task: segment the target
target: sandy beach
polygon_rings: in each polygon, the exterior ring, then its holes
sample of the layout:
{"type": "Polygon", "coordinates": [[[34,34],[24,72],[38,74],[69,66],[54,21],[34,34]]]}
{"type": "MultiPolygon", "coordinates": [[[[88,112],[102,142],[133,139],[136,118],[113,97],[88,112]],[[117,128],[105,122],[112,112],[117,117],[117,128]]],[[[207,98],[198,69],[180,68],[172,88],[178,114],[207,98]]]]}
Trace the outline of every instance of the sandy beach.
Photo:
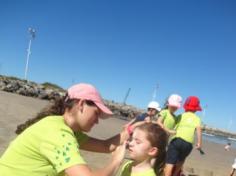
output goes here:
{"type": "MultiPolygon", "coordinates": [[[[16,137],[15,130],[17,125],[31,118],[45,106],[50,102],[29,97],[22,96],[15,94],[0,91],[0,155],[4,152],[10,141],[16,137]]],[[[228,152],[224,150],[224,145],[212,143],[205,141],[203,143],[203,149],[206,154],[204,155],[200,155],[199,151],[194,149],[191,154],[188,158],[185,165],[184,169],[189,173],[193,172],[200,176],[228,176],[231,169],[231,166],[236,155],[236,150],[232,149],[228,152]]],[[[117,118],[112,118],[105,120],[100,120],[99,125],[95,126],[95,127],[90,134],[92,136],[105,139],[114,135],[120,131],[122,127],[127,121],[122,120],[117,118]]],[[[110,156],[109,154],[100,154],[82,151],[82,155],[83,155],[85,159],[92,168],[99,168],[105,165],[105,163],[109,162],[110,156]]]]}

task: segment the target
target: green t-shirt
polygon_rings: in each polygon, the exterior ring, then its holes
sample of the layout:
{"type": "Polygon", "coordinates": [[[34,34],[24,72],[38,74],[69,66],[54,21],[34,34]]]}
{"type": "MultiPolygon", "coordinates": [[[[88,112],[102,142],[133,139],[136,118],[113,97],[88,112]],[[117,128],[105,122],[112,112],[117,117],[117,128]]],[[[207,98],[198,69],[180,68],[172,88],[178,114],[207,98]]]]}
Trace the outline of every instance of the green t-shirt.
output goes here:
{"type": "Polygon", "coordinates": [[[65,124],[62,116],[48,116],[39,121],[28,128],[13,141],[12,141],[7,149],[0,159],[0,175],[3,176],[55,176],[64,175],[64,170],[67,168],[77,164],[86,164],[80,154],[79,147],[79,143],[86,141],[88,137],[84,134],[79,132],[75,133],[65,124]]]}
{"type": "Polygon", "coordinates": [[[178,122],[176,126],[176,136],[175,134],[174,138],[177,137],[181,138],[186,141],[193,144],[194,142],[194,138],[196,127],[199,127],[201,125],[201,121],[200,119],[195,113],[191,112],[186,112],[179,116],[178,117],[178,122]]]}
{"type": "Polygon", "coordinates": [[[176,122],[175,116],[173,114],[172,115],[168,109],[165,109],[160,112],[160,117],[163,122],[164,127],[170,130],[174,129],[176,122]]]}
{"type": "Polygon", "coordinates": [[[127,161],[123,166],[119,175],[117,176],[156,176],[156,175],[153,168],[151,168],[142,172],[135,173],[131,173],[131,169],[133,161],[127,161]]]}

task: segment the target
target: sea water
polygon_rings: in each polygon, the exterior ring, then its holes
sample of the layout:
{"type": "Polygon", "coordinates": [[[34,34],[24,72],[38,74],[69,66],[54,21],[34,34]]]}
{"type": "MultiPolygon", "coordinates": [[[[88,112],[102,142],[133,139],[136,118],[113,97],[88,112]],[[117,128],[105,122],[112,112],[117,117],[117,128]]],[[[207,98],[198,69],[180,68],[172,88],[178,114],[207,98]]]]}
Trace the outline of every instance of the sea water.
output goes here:
{"type": "Polygon", "coordinates": [[[204,140],[208,140],[207,141],[216,143],[226,145],[227,143],[231,143],[231,147],[236,149],[236,138],[235,140],[229,139],[226,137],[214,135],[213,136],[205,134],[203,134],[202,137],[204,140]]]}

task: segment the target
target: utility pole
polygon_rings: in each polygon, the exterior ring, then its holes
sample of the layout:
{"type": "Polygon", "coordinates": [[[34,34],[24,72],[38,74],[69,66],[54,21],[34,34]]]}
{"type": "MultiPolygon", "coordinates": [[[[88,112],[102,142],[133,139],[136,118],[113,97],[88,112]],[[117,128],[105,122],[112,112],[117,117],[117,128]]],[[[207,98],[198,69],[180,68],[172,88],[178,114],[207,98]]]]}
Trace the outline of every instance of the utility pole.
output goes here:
{"type": "Polygon", "coordinates": [[[128,97],[131,90],[131,88],[129,88],[126,94],[124,99],[123,104],[126,104],[126,101],[128,97]]]}
{"type": "Polygon", "coordinates": [[[27,52],[27,57],[26,61],[25,72],[24,79],[28,81],[27,78],[28,67],[29,63],[29,59],[31,52],[31,47],[32,41],[35,37],[35,33],[36,33],[35,29],[31,28],[29,28],[28,31],[30,35],[28,47],[27,52]]]}

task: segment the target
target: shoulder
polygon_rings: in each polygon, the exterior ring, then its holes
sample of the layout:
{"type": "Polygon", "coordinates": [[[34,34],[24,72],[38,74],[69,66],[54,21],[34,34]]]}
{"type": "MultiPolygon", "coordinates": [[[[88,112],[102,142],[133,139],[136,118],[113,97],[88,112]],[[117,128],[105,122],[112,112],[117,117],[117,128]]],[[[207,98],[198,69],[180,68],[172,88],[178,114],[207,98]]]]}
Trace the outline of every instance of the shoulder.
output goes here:
{"type": "Polygon", "coordinates": [[[168,109],[163,109],[165,110],[161,110],[160,114],[162,117],[163,118],[168,115],[168,109]]]}
{"type": "Polygon", "coordinates": [[[192,112],[189,113],[190,115],[196,122],[201,121],[200,117],[196,114],[192,112]]]}
{"type": "Polygon", "coordinates": [[[148,116],[147,113],[144,113],[139,115],[136,117],[137,122],[138,121],[142,121],[143,120],[148,116]]]}
{"type": "Polygon", "coordinates": [[[133,161],[129,161],[131,160],[127,161],[123,164],[123,166],[122,167],[119,175],[122,176],[129,176],[131,173],[131,169],[133,161]]]}

